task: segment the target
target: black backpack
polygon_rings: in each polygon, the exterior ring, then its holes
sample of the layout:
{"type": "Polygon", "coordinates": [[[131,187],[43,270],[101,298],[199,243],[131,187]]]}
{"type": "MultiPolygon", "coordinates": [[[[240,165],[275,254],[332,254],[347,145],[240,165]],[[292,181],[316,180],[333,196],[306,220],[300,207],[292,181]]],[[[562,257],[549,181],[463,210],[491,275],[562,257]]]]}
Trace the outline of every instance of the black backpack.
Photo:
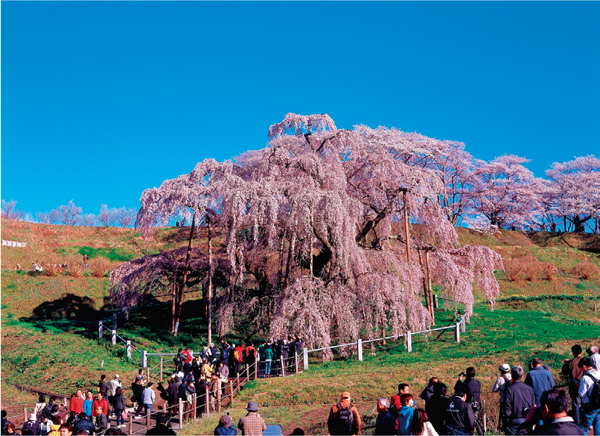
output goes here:
{"type": "Polygon", "coordinates": [[[343,407],[338,402],[337,407],[338,410],[335,421],[335,426],[336,434],[345,435],[349,435],[354,433],[354,415],[351,409],[352,405],[345,409],[341,408],[343,407]]]}
{"type": "Polygon", "coordinates": [[[590,405],[600,406],[600,381],[596,379],[596,378],[589,374],[585,374],[584,376],[588,376],[592,379],[594,383],[589,393],[588,392],[588,397],[590,401],[590,405]]]}

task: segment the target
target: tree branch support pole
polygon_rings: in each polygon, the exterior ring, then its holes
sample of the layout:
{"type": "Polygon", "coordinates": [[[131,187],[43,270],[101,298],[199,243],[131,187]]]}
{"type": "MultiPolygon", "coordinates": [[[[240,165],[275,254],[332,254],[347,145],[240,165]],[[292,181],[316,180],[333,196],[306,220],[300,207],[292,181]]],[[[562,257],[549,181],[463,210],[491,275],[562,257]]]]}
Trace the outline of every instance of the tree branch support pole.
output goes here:
{"type": "Polygon", "coordinates": [[[208,280],[208,312],[207,316],[208,332],[208,343],[210,347],[212,335],[212,270],[212,244],[211,223],[210,218],[207,213],[206,219],[208,226],[208,265],[209,269],[208,280]]]}
{"type": "Polygon", "coordinates": [[[173,274],[172,295],[172,304],[171,308],[172,318],[172,324],[171,328],[173,334],[175,331],[176,309],[177,305],[177,273],[175,270],[173,274]]]}
{"type": "Polygon", "coordinates": [[[428,291],[428,295],[430,311],[433,322],[433,325],[435,325],[435,316],[433,300],[432,289],[432,282],[429,265],[429,254],[430,254],[429,250],[426,250],[425,263],[425,268],[427,276],[428,291]]]}
{"type": "Polygon", "coordinates": [[[179,299],[178,299],[174,332],[173,331],[174,336],[177,336],[181,315],[182,306],[184,297],[184,292],[187,280],[188,270],[189,266],[191,249],[193,237],[195,226],[195,219],[196,213],[195,211],[192,218],[192,222],[187,250],[185,263],[184,267],[183,278],[180,288],[179,293],[179,299]]]}

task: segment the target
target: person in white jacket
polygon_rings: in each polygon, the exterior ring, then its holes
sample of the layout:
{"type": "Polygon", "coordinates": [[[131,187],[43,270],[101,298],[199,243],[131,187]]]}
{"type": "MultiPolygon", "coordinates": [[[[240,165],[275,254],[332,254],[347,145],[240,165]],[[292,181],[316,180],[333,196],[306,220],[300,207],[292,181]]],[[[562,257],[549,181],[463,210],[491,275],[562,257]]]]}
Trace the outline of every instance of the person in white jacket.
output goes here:
{"type": "Polygon", "coordinates": [[[600,371],[594,369],[592,360],[588,357],[584,357],[579,362],[579,366],[584,370],[584,375],[582,376],[579,391],[579,397],[581,398],[582,408],[580,417],[581,421],[581,426],[586,436],[588,435],[589,429],[592,426],[596,435],[600,434],[600,404],[591,402],[592,391],[597,388],[596,383],[600,382],[600,371]]]}
{"type": "Polygon", "coordinates": [[[415,409],[410,430],[412,435],[431,436],[439,436],[435,429],[429,420],[427,414],[424,410],[420,409],[415,409]]]}

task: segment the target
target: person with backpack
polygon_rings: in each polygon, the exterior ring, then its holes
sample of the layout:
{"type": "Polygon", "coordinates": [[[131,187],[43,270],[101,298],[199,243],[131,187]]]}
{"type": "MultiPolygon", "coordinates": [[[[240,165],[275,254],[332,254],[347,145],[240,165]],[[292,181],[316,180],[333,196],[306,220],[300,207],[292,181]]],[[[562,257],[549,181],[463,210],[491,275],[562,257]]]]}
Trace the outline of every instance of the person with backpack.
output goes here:
{"type": "Polygon", "coordinates": [[[434,385],[439,382],[439,378],[437,377],[431,377],[429,380],[427,387],[423,390],[420,396],[425,402],[427,404],[433,394],[434,385]]]}
{"type": "Polygon", "coordinates": [[[176,355],[173,360],[173,361],[175,368],[176,372],[178,368],[183,366],[185,362],[186,358],[186,357],[183,352],[182,348],[179,348],[176,355]]]}
{"type": "Polygon", "coordinates": [[[517,433],[522,424],[525,423],[528,411],[535,406],[535,395],[533,389],[528,385],[522,383],[524,372],[522,366],[516,366],[511,369],[511,374],[512,382],[506,389],[505,394],[504,409],[502,413],[506,420],[504,431],[507,434],[513,435],[517,433]]]}
{"type": "Polygon", "coordinates": [[[467,401],[467,393],[464,385],[459,385],[455,387],[455,395],[450,399],[446,413],[445,419],[447,430],[447,434],[452,435],[471,435],[475,426],[475,416],[470,404],[467,401]]]}
{"type": "Polygon", "coordinates": [[[242,365],[244,361],[244,347],[242,344],[238,344],[234,349],[233,355],[235,367],[235,374],[240,374],[240,370],[242,365]]]}
{"type": "Polygon", "coordinates": [[[600,435],[600,372],[594,368],[592,360],[588,357],[584,357],[579,362],[579,366],[583,369],[584,373],[581,380],[581,384],[578,392],[581,399],[581,426],[586,436],[588,435],[590,427],[593,427],[594,435],[600,435]]]}
{"type": "Polygon", "coordinates": [[[505,426],[506,417],[503,414],[505,398],[505,392],[507,387],[510,383],[512,379],[510,372],[510,366],[507,364],[502,364],[499,368],[500,374],[492,388],[492,392],[498,392],[499,394],[500,415],[499,416],[499,428],[504,428],[505,426]]]}
{"type": "Polygon", "coordinates": [[[583,375],[583,371],[579,366],[579,362],[582,357],[582,347],[578,344],[571,346],[571,350],[573,355],[573,359],[568,359],[564,361],[562,373],[569,381],[568,387],[572,405],[573,418],[576,424],[580,425],[580,402],[578,393],[581,382],[581,378],[583,375]]]}
{"type": "Polygon", "coordinates": [[[350,392],[342,392],[340,402],[332,406],[327,423],[330,436],[331,435],[358,435],[361,429],[361,421],[360,416],[356,407],[352,405],[350,392]]]}
{"type": "Polygon", "coordinates": [[[40,422],[42,417],[42,414],[47,405],[44,394],[39,394],[38,398],[38,402],[35,405],[34,411],[32,412],[36,415],[36,419],[39,423],[40,422]]]}
{"type": "Polygon", "coordinates": [[[445,414],[447,410],[450,399],[447,396],[447,387],[443,382],[439,382],[434,385],[433,394],[430,399],[426,404],[426,408],[425,410],[434,428],[438,434],[447,434],[447,430],[445,426],[445,414]]]}

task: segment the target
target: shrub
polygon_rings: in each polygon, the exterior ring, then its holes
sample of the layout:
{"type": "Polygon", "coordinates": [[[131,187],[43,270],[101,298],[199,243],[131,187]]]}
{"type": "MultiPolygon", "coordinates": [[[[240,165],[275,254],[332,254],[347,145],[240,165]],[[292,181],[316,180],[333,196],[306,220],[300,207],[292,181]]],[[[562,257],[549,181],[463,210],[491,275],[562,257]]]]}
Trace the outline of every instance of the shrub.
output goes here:
{"type": "Polygon", "coordinates": [[[103,258],[94,258],[89,263],[92,276],[99,278],[104,277],[110,269],[110,263],[107,259],[103,258]]]}
{"type": "Polygon", "coordinates": [[[40,262],[43,269],[43,273],[44,275],[53,277],[58,275],[61,270],[60,263],[61,265],[61,259],[55,256],[52,256],[47,258],[40,262]]]}
{"type": "Polygon", "coordinates": [[[516,258],[510,258],[503,261],[505,268],[506,275],[508,280],[512,282],[517,281],[521,275],[522,271],[522,264],[516,258]]]}
{"type": "Polygon", "coordinates": [[[82,277],[83,275],[84,269],[81,258],[77,256],[69,256],[66,260],[68,266],[67,270],[70,277],[82,277]]]}
{"type": "Polygon", "coordinates": [[[540,264],[545,277],[544,278],[549,281],[553,281],[558,273],[558,269],[554,263],[550,262],[544,262],[540,264]]]}
{"type": "Polygon", "coordinates": [[[571,274],[572,274],[582,279],[587,280],[598,276],[599,271],[598,267],[594,264],[588,261],[583,261],[575,265],[571,270],[571,274]]]}

